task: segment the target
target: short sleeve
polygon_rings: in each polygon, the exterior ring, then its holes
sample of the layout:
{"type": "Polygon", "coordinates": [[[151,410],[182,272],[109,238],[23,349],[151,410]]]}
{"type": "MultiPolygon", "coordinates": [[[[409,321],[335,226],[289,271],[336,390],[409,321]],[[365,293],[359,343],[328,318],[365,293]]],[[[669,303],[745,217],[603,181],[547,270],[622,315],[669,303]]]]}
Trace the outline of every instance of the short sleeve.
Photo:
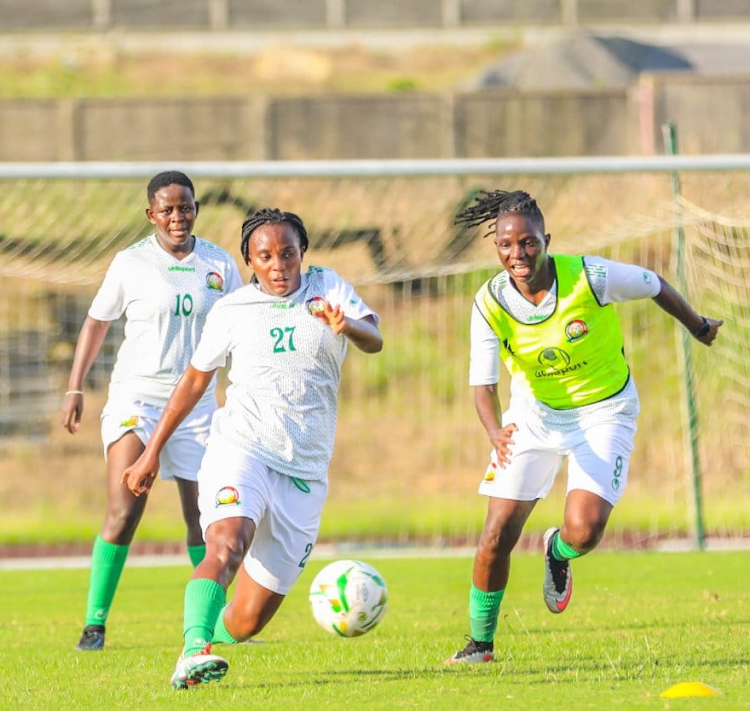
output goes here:
{"type": "Polygon", "coordinates": [[[126,310],[126,298],[124,278],[128,273],[123,264],[123,258],[121,254],[116,254],[106,273],[103,281],[89,308],[88,314],[91,318],[99,321],[110,322],[119,319],[126,310]]]}
{"type": "Polygon", "coordinates": [[[222,307],[222,300],[216,303],[207,315],[200,339],[191,359],[190,363],[194,368],[203,372],[209,372],[225,365],[231,344],[231,329],[226,317],[226,309],[222,307]]]}
{"type": "Polygon", "coordinates": [[[605,259],[600,257],[585,257],[586,268],[593,268],[605,275],[605,283],[603,293],[600,301],[603,305],[647,298],[652,298],[658,295],[661,289],[661,283],[658,275],[653,271],[637,265],[623,263],[605,259]]]}
{"type": "Polygon", "coordinates": [[[356,291],[352,285],[332,270],[326,270],[325,277],[325,286],[327,294],[326,298],[332,306],[339,306],[346,316],[355,320],[359,320],[367,316],[373,316],[377,325],[379,322],[379,317],[364,301],[356,291]]]}
{"type": "Polygon", "coordinates": [[[499,339],[479,310],[475,303],[472,308],[471,319],[469,380],[470,386],[491,385],[499,382],[499,339]]]}

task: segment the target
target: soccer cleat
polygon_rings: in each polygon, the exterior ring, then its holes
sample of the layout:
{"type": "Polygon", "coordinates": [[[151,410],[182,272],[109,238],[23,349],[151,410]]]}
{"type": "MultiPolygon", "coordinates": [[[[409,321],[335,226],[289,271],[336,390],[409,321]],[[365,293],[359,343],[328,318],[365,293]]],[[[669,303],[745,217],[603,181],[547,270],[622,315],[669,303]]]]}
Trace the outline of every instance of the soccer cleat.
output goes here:
{"type": "Polygon", "coordinates": [[[558,532],[559,528],[554,527],[547,530],[544,535],[545,573],[543,587],[543,594],[546,605],[550,611],[557,614],[563,612],[568,605],[572,592],[572,570],[569,561],[558,561],[551,554],[551,542],[554,535],[558,532]]]}
{"type": "Polygon", "coordinates": [[[78,651],[98,651],[103,648],[105,639],[105,627],[102,625],[85,625],[81,638],[75,648],[78,651]]]}
{"type": "Polygon", "coordinates": [[[458,651],[452,656],[445,660],[445,664],[474,663],[485,663],[490,662],[494,659],[493,642],[487,642],[479,641],[467,636],[468,643],[464,648],[458,651]]]}
{"type": "Polygon", "coordinates": [[[171,679],[171,685],[175,690],[184,689],[203,683],[208,683],[212,681],[221,681],[228,669],[228,663],[224,658],[209,653],[212,645],[208,644],[202,652],[185,657],[181,654],[178,660],[175,671],[171,679]]]}

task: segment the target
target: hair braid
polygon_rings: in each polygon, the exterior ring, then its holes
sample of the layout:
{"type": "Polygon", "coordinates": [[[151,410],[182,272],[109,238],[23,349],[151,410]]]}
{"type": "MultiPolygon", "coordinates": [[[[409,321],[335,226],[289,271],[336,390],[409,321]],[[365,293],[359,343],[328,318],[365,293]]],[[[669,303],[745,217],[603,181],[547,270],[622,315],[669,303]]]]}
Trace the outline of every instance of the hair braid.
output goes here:
{"type": "Polygon", "coordinates": [[[242,224],[240,249],[245,264],[249,264],[249,241],[254,231],[263,224],[289,224],[296,230],[300,238],[300,245],[303,252],[307,249],[309,243],[306,229],[300,217],[294,213],[281,211],[275,208],[261,208],[252,213],[242,224]]]}
{"type": "Polygon", "coordinates": [[[474,204],[464,209],[455,216],[454,224],[465,224],[470,227],[479,225],[487,221],[492,220],[490,228],[484,237],[494,233],[497,219],[502,216],[509,214],[518,214],[525,215],[540,221],[544,230],[544,217],[535,200],[527,192],[518,190],[510,192],[501,190],[495,191],[480,191],[475,199],[474,204]]]}

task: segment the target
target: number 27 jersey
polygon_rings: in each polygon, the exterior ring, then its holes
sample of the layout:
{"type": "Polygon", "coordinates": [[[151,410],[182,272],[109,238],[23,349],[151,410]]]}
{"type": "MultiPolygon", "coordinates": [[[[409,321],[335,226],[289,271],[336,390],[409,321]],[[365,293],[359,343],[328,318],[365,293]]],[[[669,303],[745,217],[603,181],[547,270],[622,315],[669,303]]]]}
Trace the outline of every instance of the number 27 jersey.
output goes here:
{"type": "Polygon", "coordinates": [[[254,284],[249,284],[221,300],[211,312],[191,363],[196,369],[206,372],[222,366],[231,355],[225,406],[214,415],[209,445],[222,440],[251,453],[268,467],[283,474],[308,480],[325,479],[332,453],[337,415],[337,398],[341,369],[347,348],[346,337],[334,334],[328,324],[312,315],[325,298],[334,308],[337,304],[347,317],[357,320],[369,315],[377,317],[349,284],[330,269],[310,267],[297,291],[285,297],[266,294],[254,284]]]}

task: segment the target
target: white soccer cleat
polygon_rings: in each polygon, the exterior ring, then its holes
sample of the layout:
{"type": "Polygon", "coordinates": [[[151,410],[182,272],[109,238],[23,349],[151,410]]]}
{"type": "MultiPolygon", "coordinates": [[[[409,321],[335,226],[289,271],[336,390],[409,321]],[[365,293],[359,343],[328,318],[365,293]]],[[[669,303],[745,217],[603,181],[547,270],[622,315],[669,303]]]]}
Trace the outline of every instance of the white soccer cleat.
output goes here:
{"type": "Polygon", "coordinates": [[[558,561],[551,555],[550,548],[552,538],[560,529],[556,527],[552,527],[546,531],[543,538],[545,562],[545,573],[543,585],[543,594],[546,605],[551,612],[557,614],[565,610],[570,600],[572,592],[572,570],[569,561],[558,561]]]}
{"type": "Polygon", "coordinates": [[[461,664],[484,663],[490,662],[494,659],[493,642],[487,642],[477,641],[472,638],[467,636],[468,643],[464,648],[458,651],[452,656],[445,660],[445,664],[461,664]]]}
{"type": "Polygon", "coordinates": [[[181,654],[177,662],[176,668],[171,680],[171,686],[175,689],[186,689],[192,686],[213,681],[221,681],[228,669],[228,661],[217,655],[210,654],[211,647],[209,643],[203,652],[185,657],[181,654]]]}

